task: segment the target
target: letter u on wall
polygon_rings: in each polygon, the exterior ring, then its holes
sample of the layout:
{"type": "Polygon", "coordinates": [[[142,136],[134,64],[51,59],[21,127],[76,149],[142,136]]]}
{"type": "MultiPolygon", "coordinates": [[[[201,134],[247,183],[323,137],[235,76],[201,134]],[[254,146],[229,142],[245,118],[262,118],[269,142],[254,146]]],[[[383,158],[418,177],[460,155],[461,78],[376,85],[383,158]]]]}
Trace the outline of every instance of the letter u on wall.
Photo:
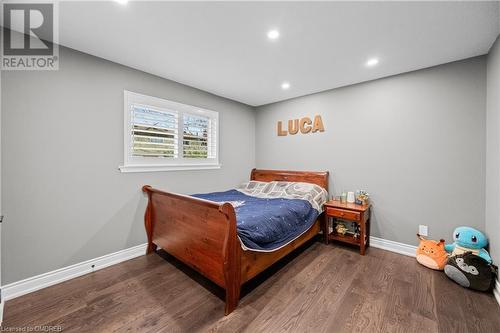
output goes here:
{"type": "Polygon", "coordinates": [[[299,119],[295,119],[293,120],[289,120],[288,123],[288,132],[292,135],[294,135],[298,133],[299,129],[299,119]]]}

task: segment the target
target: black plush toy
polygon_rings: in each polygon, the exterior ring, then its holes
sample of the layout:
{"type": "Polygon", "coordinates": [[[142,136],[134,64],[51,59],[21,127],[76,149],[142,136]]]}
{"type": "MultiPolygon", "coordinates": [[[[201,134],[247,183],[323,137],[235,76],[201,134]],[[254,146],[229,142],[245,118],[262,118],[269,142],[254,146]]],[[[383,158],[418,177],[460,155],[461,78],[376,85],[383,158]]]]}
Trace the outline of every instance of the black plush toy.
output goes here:
{"type": "Polygon", "coordinates": [[[495,279],[497,272],[497,267],[489,263],[484,259],[469,252],[450,257],[447,262],[444,269],[445,274],[451,279],[462,286],[468,288],[481,291],[486,291],[490,290],[494,287],[495,279]]]}

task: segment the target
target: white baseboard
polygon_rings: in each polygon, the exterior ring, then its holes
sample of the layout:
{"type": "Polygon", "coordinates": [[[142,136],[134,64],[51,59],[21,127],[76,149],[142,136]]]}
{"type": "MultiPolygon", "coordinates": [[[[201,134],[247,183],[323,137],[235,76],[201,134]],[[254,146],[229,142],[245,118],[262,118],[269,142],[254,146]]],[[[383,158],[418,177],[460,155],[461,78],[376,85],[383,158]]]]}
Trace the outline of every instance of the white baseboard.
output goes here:
{"type": "Polygon", "coordinates": [[[3,302],[65,281],[99,270],[118,263],[138,257],[146,253],[147,244],[142,244],[137,246],[106,255],[69,266],[12,283],[2,286],[2,298],[3,302]]]}
{"type": "MultiPolygon", "coordinates": [[[[142,244],[137,246],[106,255],[69,266],[2,286],[2,298],[4,302],[11,299],[60,283],[110,266],[145,254],[147,244],[142,244]]],[[[414,246],[370,236],[370,246],[409,256],[415,257],[416,247],[414,246]]],[[[500,298],[498,292],[495,294],[498,301],[500,298]]],[[[497,289],[499,290],[497,281],[497,289]]]]}
{"type": "Polygon", "coordinates": [[[416,257],[416,253],[417,247],[415,246],[397,242],[376,237],[370,236],[370,246],[382,249],[400,254],[413,257],[416,257]]]}
{"type": "Polygon", "coordinates": [[[496,279],[495,287],[493,291],[495,299],[500,306],[500,283],[498,279],[496,279]]]}

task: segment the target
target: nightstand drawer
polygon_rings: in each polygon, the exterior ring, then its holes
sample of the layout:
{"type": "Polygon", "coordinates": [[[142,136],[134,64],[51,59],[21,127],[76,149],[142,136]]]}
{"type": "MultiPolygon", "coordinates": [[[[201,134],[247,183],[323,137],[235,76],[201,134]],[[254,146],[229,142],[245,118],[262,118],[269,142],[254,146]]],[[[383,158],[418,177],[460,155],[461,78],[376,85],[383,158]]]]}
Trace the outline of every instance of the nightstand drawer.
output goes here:
{"type": "Polygon", "coordinates": [[[360,214],[361,213],[352,211],[335,208],[331,208],[327,207],[327,215],[330,216],[336,217],[348,220],[360,221],[360,214]]]}

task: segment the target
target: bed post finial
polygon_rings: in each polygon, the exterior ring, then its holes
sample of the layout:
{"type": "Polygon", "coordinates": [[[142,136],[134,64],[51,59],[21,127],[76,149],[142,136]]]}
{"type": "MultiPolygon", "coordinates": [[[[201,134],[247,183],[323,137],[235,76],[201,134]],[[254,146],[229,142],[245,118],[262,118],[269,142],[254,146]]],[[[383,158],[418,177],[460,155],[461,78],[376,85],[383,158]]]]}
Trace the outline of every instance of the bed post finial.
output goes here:
{"type": "Polygon", "coordinates": [[[255,180],[255,173],[257,169],[258,168],[253,168],[251,171],[250,180],[255,180]]]}

